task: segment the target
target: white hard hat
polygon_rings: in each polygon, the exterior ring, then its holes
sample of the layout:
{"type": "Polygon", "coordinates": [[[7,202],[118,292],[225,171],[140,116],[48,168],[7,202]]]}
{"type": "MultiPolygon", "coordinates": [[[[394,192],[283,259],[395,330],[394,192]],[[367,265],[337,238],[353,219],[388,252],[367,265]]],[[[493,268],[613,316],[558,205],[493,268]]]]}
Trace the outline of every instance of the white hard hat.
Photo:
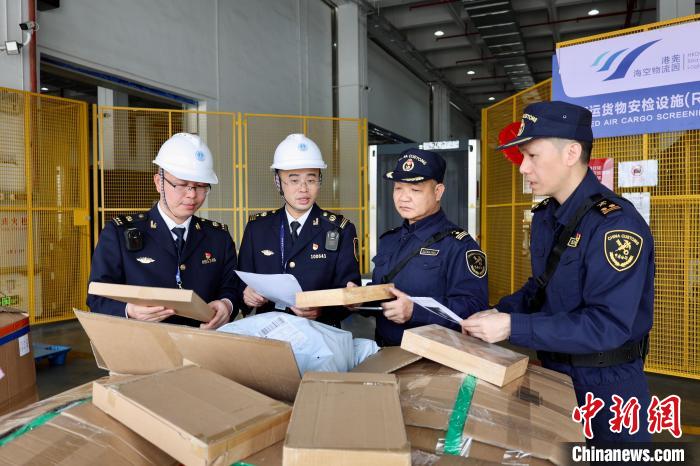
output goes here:
{"type": "Polygon", "coordinates": [[[152,162],[181,180],[213,184],[218,184],[218,179],[213,168],[213,157],[209,149],[199,136],[187,133],[177,133],[168,139],[160,148],[156,158],[152,162]]]}
{"type": "Polygon", "coordinates": [[[277,147],[274,153],[273,163],[270,169],[289,170],[308,168],[314,168],[325,169],[327,166],[322,157],[321,152],[317,145],[313,141],[302,134],[289,134],[277,147]]]}

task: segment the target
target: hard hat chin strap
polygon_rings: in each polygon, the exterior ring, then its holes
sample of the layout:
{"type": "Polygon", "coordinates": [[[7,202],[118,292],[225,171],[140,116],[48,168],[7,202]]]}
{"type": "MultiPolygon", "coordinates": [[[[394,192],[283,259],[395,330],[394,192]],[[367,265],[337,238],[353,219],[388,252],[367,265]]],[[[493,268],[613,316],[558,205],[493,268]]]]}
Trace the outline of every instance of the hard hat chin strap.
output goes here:
{"type": "Polygon", "coordinates": [[[160,199],[162,200],[163,204],[168,211],[174,216],[175,216],[174,212],[169,208],[165,194],[164,183],[164,169],[161,167],[159,168],[160,184],[161,189],[160,194],[160,199]]]}

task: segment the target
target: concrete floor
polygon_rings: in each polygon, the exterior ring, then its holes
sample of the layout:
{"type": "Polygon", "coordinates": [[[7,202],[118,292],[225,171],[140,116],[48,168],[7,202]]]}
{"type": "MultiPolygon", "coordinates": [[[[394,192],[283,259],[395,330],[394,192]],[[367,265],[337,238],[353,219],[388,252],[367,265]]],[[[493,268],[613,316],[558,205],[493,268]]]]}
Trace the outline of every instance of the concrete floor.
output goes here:
{"type": "MultiPolygon", "coordinates": [[[[45,398],[108,374],[96,366],[88,338],[77,321],[73,320],[64,322],[34,326],[31,330],[32,341],[40,343],[72,346],[64,366],[52,366],[45,360],[37,365],[37,382],[40,399],[45,398]]],[[[700,442],[700,380],[680,378],[647,373],[651,392],[661,399],[671,394],[679,395],[681,399],[681,420],[684,427],[684,434],[679,441],[692,442],[700,442]]],[[[353,332],[356,337],[373,337],[373,318],[364,318],[358,315],[354,315],[343,323],[344,328],[353,332]]],[[[675,441],[669,433],[665,432],[655,436],[655,441],[675,441]]]]}

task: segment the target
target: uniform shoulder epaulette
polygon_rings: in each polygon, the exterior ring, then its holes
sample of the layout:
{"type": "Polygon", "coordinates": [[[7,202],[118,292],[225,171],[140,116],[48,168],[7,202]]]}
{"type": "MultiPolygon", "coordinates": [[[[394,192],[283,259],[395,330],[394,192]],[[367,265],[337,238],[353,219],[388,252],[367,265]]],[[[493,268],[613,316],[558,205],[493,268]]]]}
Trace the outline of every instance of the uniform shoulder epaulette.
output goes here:
{"type": "Polygon", "coordinates": [[[323,218],[333,224],[342,229],[346,227],[349,222],[350,224],[350,220],[341,215],[328,211],[322,210],[322,218],[323,218]]]}
{"type": "Polygon", "coordinates": [[[380,239],[381,238],[387,235],[397,231],[402,227],[400,226],[399,226],[392,229],[386,231],[382,234],[380,235],[380,239]]]}
{"type": "Polygon", "coordinates": [[[543,209],[550,203],[552,198],[548,197],[539,203],[534,207],[531,210],[531,212],[535,212],[543,209]]]}
{"type": "Polygon", "coordinates": [[[274,214],[277,211],[273,210],[261,212],[258,213],[249,215],[248,221],[250,222],[256,220],[260,218],[267,217],[274,214]]]}
{"type": "Polygon", "coordinates": [[[467,231],[460,228],[455,228],[457,229],[453,229],[450,233],[450,237],[451,236],[460,241],[464,241],[469,237],[469,233],[467,231]]]}
{"type": "Polygon", "coordinates": [[[120,226],[124,226],[132,224],[136,222],[145,220],[146,216],[143,212],[138,214],[121,215],[113,218],[112,221],[115,225],[120,226]]]}
{"type": "Polygon", "coordinates": [[[222,230],[224,231],[228,231],[228,227],[226,224],[219,222],[206,219],[202,218],[198,218],[198,223],[199,223],[210,228],[222,230]]]}
{"type": "Polygon", "coordinates": [[[622,209],[621,205],[606,198],[603,198],[594,205],[595,210],[599,212],[603,215],[606,216],[611,213],[622,209]]]}

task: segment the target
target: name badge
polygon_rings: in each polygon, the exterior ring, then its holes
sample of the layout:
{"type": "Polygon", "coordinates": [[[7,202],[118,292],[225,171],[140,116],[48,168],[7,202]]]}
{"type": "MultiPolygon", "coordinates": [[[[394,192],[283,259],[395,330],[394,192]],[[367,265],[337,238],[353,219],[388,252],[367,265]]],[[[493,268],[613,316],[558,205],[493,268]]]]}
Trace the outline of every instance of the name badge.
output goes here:
{"type": "Polygon", "coordinates": [[[439,250],[435,249],[425,248],[421,248],[419,255],[430,256],[437,256],[439,252],[439,250]]]}

